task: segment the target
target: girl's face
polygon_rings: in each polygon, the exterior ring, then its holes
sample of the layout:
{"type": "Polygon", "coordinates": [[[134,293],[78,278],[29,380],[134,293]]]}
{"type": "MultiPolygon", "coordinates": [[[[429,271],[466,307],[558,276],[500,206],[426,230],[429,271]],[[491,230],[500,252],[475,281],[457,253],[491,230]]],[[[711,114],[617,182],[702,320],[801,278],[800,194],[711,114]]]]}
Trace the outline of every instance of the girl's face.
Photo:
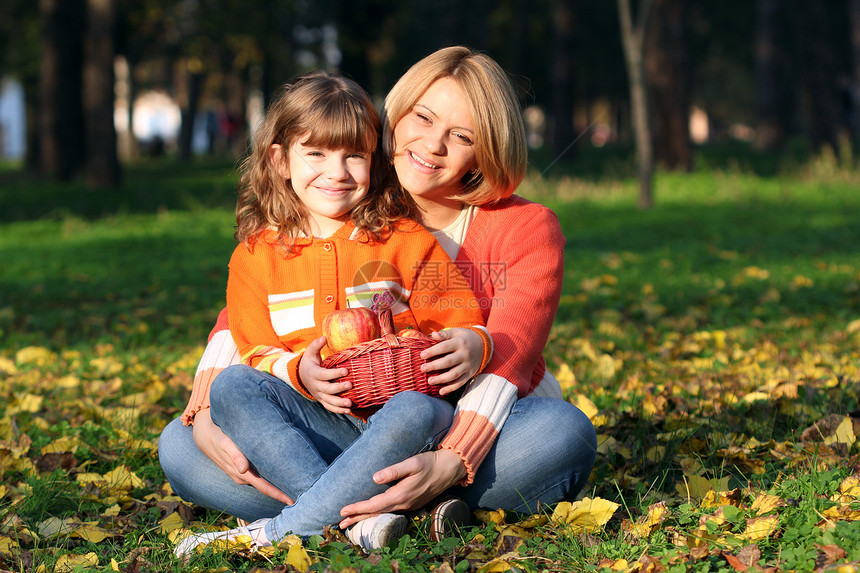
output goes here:
{"type": "Polygon", "coordinates": [[[418,204],[441,203],[447,198],[462,192],[462,181],[465,175],[477,166],[474,147],[476,132],[468,107],[467,101],[459,85],[452,78],[441,78],[433,83],[417,101],[412,108],[394,127],[394,166],[399,182],[418,204]]]}
{"type": "MultiPolygon", "coordinates": [[[[295,193],[308,210],[310,218],[309,223],[310,229],[315,237],[327,237],[334,233],[349,217],[350,212],[367,194],[371,178],[371,153],[346,149],[331,149],[320,147],[307,147],[300,142],[308,136],[299,137],[289,148],[286,162],[280,164],[281,175],[290,180],[295,193]]],[[[281,146],[273,145],[273,149],[281,146]]]]}

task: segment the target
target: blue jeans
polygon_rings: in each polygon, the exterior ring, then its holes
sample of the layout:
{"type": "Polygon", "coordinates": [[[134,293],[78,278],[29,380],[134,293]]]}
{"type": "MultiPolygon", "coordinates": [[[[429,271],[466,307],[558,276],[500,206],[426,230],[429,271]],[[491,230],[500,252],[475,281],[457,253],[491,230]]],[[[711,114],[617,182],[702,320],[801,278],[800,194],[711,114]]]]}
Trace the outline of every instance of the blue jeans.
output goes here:
{"type": "MultiPolygon", "coordinates": [[[[371,481],[373,472],[437,445],[451,421],[451,407],[446,402],[408,391],[397,395],[365,423],[351,416],[334,415],[290,389],[279,380],[240,365],[225,370],[212,385],[212,419],[229,435],[261,475],[297,501],[295,505],[286,507],[246,485],[236,484],[195,447],[191,428],[174,419],[164,430],[159,441],[160,462],[175,492],[185,500],[249,520],[276,516],[266,533],[275,540],[291,531],[303,536],[321,532],[323,526],[339,522],[341,508],[351,502],[367,499],[387,489],[371,481]]],[[[518,400],[471,486],[454,488],[450,491],[474,507],[501,508],[519,511],[536,511],[537,502],[552,503],[575,496],[585,483],[591,471],[596,450],[596,435],[588,418],[573,405],[558,399],[529,397],[518,400]]]]}

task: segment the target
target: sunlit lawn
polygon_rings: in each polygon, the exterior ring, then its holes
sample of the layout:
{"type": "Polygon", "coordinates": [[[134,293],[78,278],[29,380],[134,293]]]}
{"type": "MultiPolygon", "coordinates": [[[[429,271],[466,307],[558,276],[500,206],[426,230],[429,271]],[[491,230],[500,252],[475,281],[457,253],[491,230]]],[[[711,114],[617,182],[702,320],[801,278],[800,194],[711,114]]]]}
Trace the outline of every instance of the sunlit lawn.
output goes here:
{"type": "MultiPolygon", "coordinates": [[[[645,213],[634,208],[636,189],[629,179],[530,176],[522,192],[555,208],[567,237],[565,287],[546,355],[568,398],[587,411],[598,429],[600,447],[595,471],[579,505],[541,508],[537,517],[481,513],[463,536],[432,545],[422,534],[421,523],[398,546],[366,559],[334,534],[305,541],[303,548],[252,556],[238,548],[192,559],[187,570],[277,570],[278,564],[338,569],[350,566],[388,571],[394,558],[401,570],[552,570],[731,571],[749,568],[810,571],[860,561],[860,484],[857,479],[858,385],[860,378],[860,174],[820,160],[805,167],[764,177],[739,167],[657,176],[657,208],[645,213]]],[[[172,540],[186,529],[235,522],[180,503],[166,485],[154,451],[158,432],[183,407],[203,342],[224,300],[228,257],[233,247],[232,165],[202,162],[191,169],[168,163],[129,169],[123,189],[89,193],[76,186],[55,186],[12,172],[0,173],[0,546],[0,569],[53,571],[78,561],[82,570],[160,571],[184,568],[171,554],[172,540]]]]}

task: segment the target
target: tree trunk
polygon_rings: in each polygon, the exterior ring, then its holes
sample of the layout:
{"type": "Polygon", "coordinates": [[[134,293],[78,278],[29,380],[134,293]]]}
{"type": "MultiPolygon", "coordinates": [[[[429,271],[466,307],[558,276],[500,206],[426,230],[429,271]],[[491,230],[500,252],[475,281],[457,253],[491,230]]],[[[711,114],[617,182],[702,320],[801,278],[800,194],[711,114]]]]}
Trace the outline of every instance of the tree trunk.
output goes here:
{"type": "Polygon", "coordinates": [[[85,44],[84,83],[84,106],[86,125],[87,157],[86,164],[86,184],[91,187],[117,186],[120,181],[120,170],[117,154],[117,139],[114,121],[114,64],[115,50],[114,46],[115,12],[114,0],[87,0],[87,10],[88,20],[85,44]]]}
{"type": "Polygon", "coordinates": [[[837,144],[837,136],[840,123],[836,65],[827,18],[828,5],[817,2],[797,4],[799,9],[794,12],[796,29],[799,45],[801,88],[804,104],[807,129],[813,146],[816,150],[828,145],[835,150],[837,144]]]}
{"type": "Polygon", "coordinates": [[[780,147],[784,139],[784,133],[780,110],[782,103],[778,80],[778,68],[779,48],[777,39],[778,17],[780,6],[779,0],[757,0],[757,28],[755,42],[757,130],[755,144],[756,148],[762,150],[772,150],[780,147]]]}
{"type": "Polygon", "coordinates": [[[82,104],[82,48],[84,5],[83,0],[39,0],[40,16],[42,21],[40,78],[39,127],[39,136],[40,169],[42,173],[56,179],[64,181],[71,179],[77,169],[83,165],[85,145],[82,104]]]}
{"type": "Polygon", "coordinates": [[[689,118],[691,85],[688,50],[684,31],[687,24],[688,2],[684,0],[654,0],[653,9],[645,34],[643,50],[646,82],[655,160],[667,169],[689,171],[692,167],[692,145],[689,129],[689,118]]]}
{"type": "Polygon", "coordinates": [[[652,181],[654,166],[652,140],[649,120],[643,55],[644,41],[644,31],[651,7],[651,0],[642,0],[639,7],[638,20],[634,23],[630,0],[618,0],[618,5],[622,39],[628,75],[631,103],[631,114],[637,154],[640,190],[638,204],[640,209],[650,209],[653,205],[652,181]]]}
{"type": "Polygon", "coordinates": [[[860,143],[860,0],[849,0],[849,5],[851,29],[851,37],[853,61],[853,78],[850,86],[851,108],[852,134],[858,146],[860,143]]]}
{"type": "Polygon", "coordinates": [[[201,65],[192,63],[187,73],[187,98],[185,104],[181,109],[181,124],[178,142],[178,146],[179,156],[181,160],[186,161],[190,159],[192,155],[192,146],[194,122],[197,114],[205,76],[201,69],[201,65]]]}
{"type": "Polygon", "coordinates": [[[552,92],[552,133],[551,146],[555,162],[563,158],[570,159],[571,155],[570,151],[576,141],[573,123],[573,111],[574,105],[573,82],[572,45],[574,18],[573,6],[571,0],[561,0],[555,4],[553,16],[553,24],[554,40],[552,74],[550,79],[552,92]]]}

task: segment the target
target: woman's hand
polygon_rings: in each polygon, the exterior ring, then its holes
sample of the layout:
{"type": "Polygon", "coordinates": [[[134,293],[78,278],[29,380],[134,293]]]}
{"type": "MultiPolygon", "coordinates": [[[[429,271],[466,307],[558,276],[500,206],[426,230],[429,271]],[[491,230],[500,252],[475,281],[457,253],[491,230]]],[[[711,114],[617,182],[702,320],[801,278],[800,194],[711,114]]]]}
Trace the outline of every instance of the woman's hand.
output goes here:
{"type": "Polygon", "coordinates": [[[330,412],[340,414],[348,414],[352,405],[352,401],[337,395],[353,387],[350,382],[332,382],[337,379],[348,375],[348,370],[344,368],[327,369],[322,367],[320,352],[327,342],[324,336],[312,341],[303,354],[299,364],[299,374],[302,384],[308,392],[330,412]]]}
{"type": "Polygon", "coordinates": [[[482,338],[479,334],[468,328],[451,328],[432,333],[431,338],[439,343],[421,352],[421,358],[429,361],[421,366],[422,372],[441,372],[428,378],[428,384],[443,386],[440,390],[440,395],[445,395],[455,391],[461,387],[477,374],[483,359],[484,344],[482,338]]]}
{"type": "Polygon", "coordinates": [[[383,484],[393,484],[388,490],[367,500],[358,502],[345,506],[341,511],[342,520],[339,524],[340,528],[345,528],[363,519],[380,513],[413,510],[424,506],[440,494],[466,477],[466,469],[460,456],[451,450],[441,449],[436,451],[420,453],[401,462],[378,471],[373,476],[374,483],[383,484]]]}
{"type": "Polygon", "coordinates": [[[193,434],[194,440],[199,449],[230,477],[235,483],[251,485],[261,493],[289,505],[294,503],[292,499],[273,485],[261,477],[252,469],[246,457],[239,450],[228,436],[216,425],[211,421],[210,409],[203,409],[196,413],[193,426],[193,434]]]}

